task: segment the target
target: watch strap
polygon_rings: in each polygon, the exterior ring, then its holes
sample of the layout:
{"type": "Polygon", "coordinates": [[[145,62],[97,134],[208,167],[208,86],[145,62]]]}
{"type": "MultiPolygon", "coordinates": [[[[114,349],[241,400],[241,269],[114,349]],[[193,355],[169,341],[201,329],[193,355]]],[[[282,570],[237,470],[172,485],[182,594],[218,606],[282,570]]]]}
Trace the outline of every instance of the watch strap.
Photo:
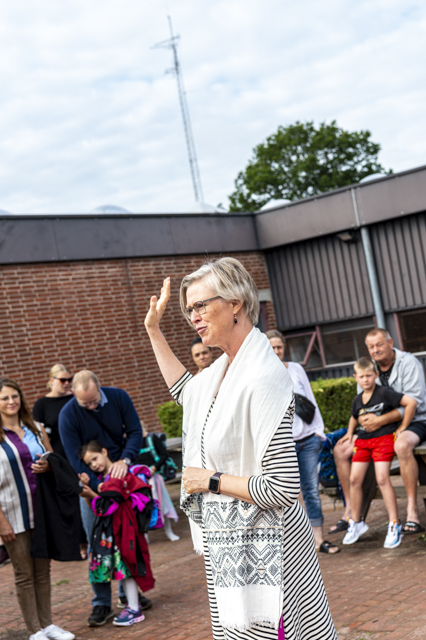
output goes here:
{"type": "Polygon", "coordinates": [[[218,489],[218,491],[216,491],[213,493],[220,494],[220,480],[221,474],[222,476],[224,472],[215,472],[211,477],[211,478],[215,478],[219,480],[218,489]]]}

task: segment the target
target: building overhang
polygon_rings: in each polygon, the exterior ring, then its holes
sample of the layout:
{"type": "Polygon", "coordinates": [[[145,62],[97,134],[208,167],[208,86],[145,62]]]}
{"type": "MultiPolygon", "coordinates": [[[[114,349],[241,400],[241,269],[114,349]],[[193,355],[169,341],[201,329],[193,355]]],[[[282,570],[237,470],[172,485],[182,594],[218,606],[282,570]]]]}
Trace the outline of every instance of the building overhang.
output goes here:
{"type": "Polygon", "coordinates": [[[268,249],[348,230],[420,212],[426,210],[426,165],[418,168],[351,186],[258,213],[170,214],[116,214],[58,215],[52,214],[0,215],[0,264],[28,263],[165,256],[180,255],[243,252],[268,249]]]}

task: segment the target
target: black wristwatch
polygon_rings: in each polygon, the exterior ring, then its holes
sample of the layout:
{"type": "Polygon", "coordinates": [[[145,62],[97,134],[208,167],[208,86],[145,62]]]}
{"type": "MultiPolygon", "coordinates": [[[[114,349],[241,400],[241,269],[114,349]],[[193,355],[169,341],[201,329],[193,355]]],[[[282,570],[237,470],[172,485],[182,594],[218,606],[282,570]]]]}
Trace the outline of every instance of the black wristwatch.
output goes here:
{"type": "Polygon", "coordinates": [[[223,472],[216,472],[216,473],[212,475],[209,479],[209,485],[208,487],[210,492],[217,494],[220,494],[220,476],[223,475],[223,472]]]}

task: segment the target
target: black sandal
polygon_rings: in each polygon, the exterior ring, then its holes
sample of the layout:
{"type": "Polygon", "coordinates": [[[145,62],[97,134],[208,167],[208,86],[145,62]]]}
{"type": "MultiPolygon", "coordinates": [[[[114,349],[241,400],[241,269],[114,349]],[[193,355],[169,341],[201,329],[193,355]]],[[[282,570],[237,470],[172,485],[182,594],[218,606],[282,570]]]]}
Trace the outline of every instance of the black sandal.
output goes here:
{"type": "Polygon", "coordinates": [[[418,534],[425,531],[425,527],[424,529],[420,524],[413,521],[407,521],[404,526],[402,532],[406,535],[414,534],[418,534]],[[411,527],[411,529],[406,529],[406,527],[411,527]]]}
{"type": "Polygon", "coordinates": [[[318,550],[320,552],[333,555],[338,553],[339,551],[340,553],[340,549],[337,545],[333,544],[326,540],[324,540],[321,544],[318,550]],[[332,547],[336,549],[336,551],[331,551],[332,547]]]}
{"type": "Polygon", "coordinates": [[[325,540],[320,544],[319,549],[316,550],[320,552],[321,553],[328,553],[331,555],[333,555],[340,552],[340,550],[337,544],[333,544],[327,540],[325,540]],[[331,549],[336,549],[336,551],[332,551],[331,549]]]}
{"type": "Polygon", "coordinates": [[[347,519],[340,519],[337,523],[335,529],[327,531],[329,535],[332,534],[347,531],[349,525],[347,519]]]}

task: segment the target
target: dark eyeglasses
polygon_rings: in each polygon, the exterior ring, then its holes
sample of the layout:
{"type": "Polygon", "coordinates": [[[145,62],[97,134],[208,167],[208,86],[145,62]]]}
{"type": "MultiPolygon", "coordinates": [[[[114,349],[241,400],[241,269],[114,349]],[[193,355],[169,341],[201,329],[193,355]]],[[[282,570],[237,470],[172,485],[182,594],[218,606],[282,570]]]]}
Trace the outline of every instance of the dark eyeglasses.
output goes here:
{"type": "Polygon", "coordinates": [[[55,377],[54,379],[58,380],[59,382],[63,384],[67,383],[71,383],[73,379],[73,377],[67,378],[61,378],[55,377]]]}
{"type": "Polygon", "coordinates": [[[189,319],[190,319],[193,312],[197,312],[196,313],[201,315],[205,314],[207,309],[206,308],[205,304],[216,299],[218,299],[222,297],[220,296],[216,296],[211,298],[203,301],[198,301],[193,304],[193,306],[185,308],[185,312],[189,319]]]}

